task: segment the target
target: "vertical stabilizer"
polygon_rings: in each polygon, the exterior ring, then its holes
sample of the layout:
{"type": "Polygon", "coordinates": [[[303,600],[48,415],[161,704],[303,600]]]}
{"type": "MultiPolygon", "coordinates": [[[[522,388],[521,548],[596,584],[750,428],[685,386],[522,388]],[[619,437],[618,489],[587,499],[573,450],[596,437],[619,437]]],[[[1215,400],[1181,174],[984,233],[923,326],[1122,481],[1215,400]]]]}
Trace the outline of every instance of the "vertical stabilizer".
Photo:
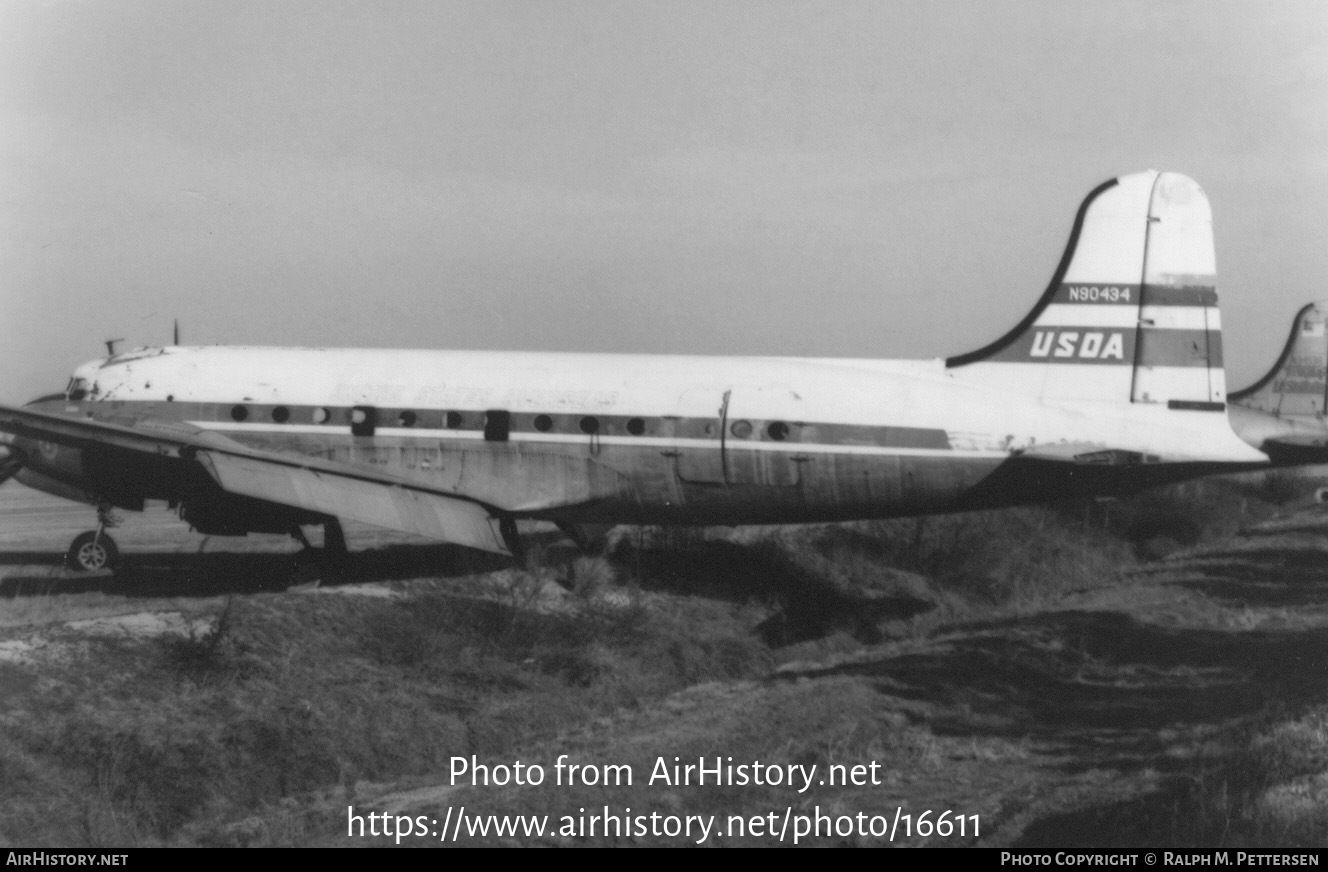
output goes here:
{"type": "Polygon", "coordinates": [[[1290,335],[1277,361],[1269,372],[1249,387],[1231,393],[1230,400],[1240,405],[1286,418],[1324,419],[1328,391],[1328,300],[1305,305],[1296,315],[1290,335]]]}
{"type": "Polygon", "coordinates": [[[1031,312],[1009,333],[982,349],[946,360],[948,368],[964,367],[964,375],[1051,400],[1153,404],[1177,408],[1220,408],[1224,399],[1219,318],[1216,305],[1214,253],[1209,203],[1198,185],[1183,175],[1151,171],[1122,177],[1097,187],[1080,206],[1066,251],[1048,288],[1031,312]]]}

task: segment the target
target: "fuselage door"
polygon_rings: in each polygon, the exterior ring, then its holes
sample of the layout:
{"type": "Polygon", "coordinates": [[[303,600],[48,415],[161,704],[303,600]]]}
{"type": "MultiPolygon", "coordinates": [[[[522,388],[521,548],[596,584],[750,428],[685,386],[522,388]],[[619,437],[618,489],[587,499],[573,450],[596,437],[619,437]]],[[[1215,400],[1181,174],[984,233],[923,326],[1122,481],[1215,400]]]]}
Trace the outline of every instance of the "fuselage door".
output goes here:
{"type": "Polygon", "coordinates": [[[674,419],[673,434],[677,442],[670,455],[675,458],[677,477],[685,482],[700,484],[722,485],[726,483],[725,436],[731,390],[694,389],[685,392],[680,399],[679,407],[682,414],[674,419]]]}
{"type": "Polygon", "coordinates": [[[736,392],[726,409],[724,455],[726,482],[731,485],[738,485],[786,488],[800,485],[807,456],[797,449],[802,435],[802,424],[788,419],[802,417],[798,395],[788,388],[780,386],[743,387],[736,392]]]}

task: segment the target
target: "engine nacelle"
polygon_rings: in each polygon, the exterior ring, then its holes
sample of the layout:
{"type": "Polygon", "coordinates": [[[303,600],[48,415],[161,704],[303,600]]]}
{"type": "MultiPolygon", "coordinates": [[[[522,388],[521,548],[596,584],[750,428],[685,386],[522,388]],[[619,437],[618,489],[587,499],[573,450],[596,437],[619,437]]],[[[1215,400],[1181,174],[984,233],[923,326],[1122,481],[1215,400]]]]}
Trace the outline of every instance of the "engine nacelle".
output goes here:
{"type": "Polygon", "coordinates": [[[14,442],[14,446],[24,459],[27,468],[48,478],[72,484],[80,483],[86,480],[82,449],[58,444],[54,442],[17,438],[14,442]]]}

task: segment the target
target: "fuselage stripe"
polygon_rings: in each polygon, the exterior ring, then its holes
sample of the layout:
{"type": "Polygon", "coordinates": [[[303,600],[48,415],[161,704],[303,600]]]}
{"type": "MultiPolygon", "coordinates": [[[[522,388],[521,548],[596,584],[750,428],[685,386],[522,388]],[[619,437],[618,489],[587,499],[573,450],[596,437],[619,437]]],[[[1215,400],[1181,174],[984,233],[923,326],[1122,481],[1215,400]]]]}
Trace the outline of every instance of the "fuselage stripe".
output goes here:
{"type": "Polygon", "coordinates": [[[198,428],[240,433],[340,434],[363,438],[390,432],[436,439],[570,443],[612,441],[616,444],[724,444],[734,448],[761,445],[799,447],[809,445],[871,448],[878,447],[948,452],[953,449],[946,430],[926,427],[769,420],[737,417],[640,416],[521,412],[502,410],[458,410],[307,406],[274,404],[129,401],[67,403],[65,413],[86,414],[112,423],[145,418],[163,422],[178,421],[198,428]]]}
{"type": "MultiPolygon", "coordinates": [[[[729,439],[722,444],[726,450],[783,453],[793,455],[802,453],[898,456],[917,456],[995,458],[1009,456],[1007,451],[939,449],[884,445],[859,445],[836,443],[761,442],[729,439]]],[[[563,446],[567,445],[636,447],[664,449],[721,449],[720,439],[651,437],[513,432],[507,441],[535,446],[543,444],[563,446]]],[[[353,438],[347,426],[255,424],[242,424],[206,421],[188,421],[191,425],[233,437],[254,434],[322,435],[330,437],[353,438]]],[[[374,438],[409,440],[434,442],[453,440],[460,442],[484,442],[483,434],[477,431],[427,430],[412,428],[377,428],[374,438]]]]}

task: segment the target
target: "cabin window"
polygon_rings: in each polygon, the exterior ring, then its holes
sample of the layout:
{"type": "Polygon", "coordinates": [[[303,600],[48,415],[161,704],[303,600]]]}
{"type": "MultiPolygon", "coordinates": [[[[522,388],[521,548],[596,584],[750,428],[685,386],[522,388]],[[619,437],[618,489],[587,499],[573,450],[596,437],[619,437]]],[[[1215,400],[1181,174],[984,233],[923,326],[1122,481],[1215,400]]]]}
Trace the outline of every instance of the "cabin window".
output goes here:
{"type": "Polygon", "coordinates": [[[237,422],[242,422],[246,420],[248,416],[248,411],[247,407],[241,404],[234,405],[230,411],[230,415],[233,420],[237,422]]]}
{"type": "Polygon", "coordinates": [[[284,406],[277,406],[272,409],[271,414],[272,420],[278,423],[284,423],[289,419],[290,415],[289,409],[284,406]]]}
{"type": "Polygon", "coordinates": [[[785,422],[779,421],[772,421],[767,428],[767,434],[770,439],[776,441],[782,441],[786,439],[789,433],[790,428],[785,422]]]}
{"type": "Polygon", "coordinates": [[[449,429],[457,429],[461,427],[463,423],[463,417],[460,412],[452,411],[445,412],[445,426],[449,429]]]}
{"type": "Polygon", "coordinates": [[[553,422],[550,416],[542,414],[535,417],[533,423],[534,428],[540,432],[548,432],[552,427],[553,422]]]}
{"type": "Polygon", "coordinates": [[[417,421],[417,416],[415,412],[410,410],[403,410],[399,416],[399,426],[407,428],[413,427],[417,421]]]}
{"type": "Polygon", "coordinates": [[[730,428],[730,433],[737,438],[746,438],[750,436],[753,428],[750,422],[745,420],[740,420],[733,423],[730,428]]]}
{"type": "Polygon", "coordinates": [[[484,440],[489,441],[504,442],[508,441],[510,430],[510,413],[505,410],[490,410],[485,412],[484,425],[484,440]]]}
{"type": "Polygon", "coordinates": [[[351,409],[350,415],[351,431],[353,436],[374,436],[376,421],[376,411],[373,407],[357,406],[351,409]]]}
{"type": "Polygon", "coordinates": [[[639,436],[645,432],[645,421],[641,418],[635,417],[628,420],[626,427],[629,434],[639,436]]]}
{"type": "Polygon", "coordinates": [[[582,432],[588,434],[595,434],[599,429],[599,423],[596,417],[591,416],[587,416],[580,419],[579,425],[582,432]]]}
{"type": "Polygon", "coordinates": [[[325,423],[329,420],[330,416],[329,410],[324,407],[320,407],[313,410],[312,415],[313,422],[317,424],[321,424],[325,423]]]}

